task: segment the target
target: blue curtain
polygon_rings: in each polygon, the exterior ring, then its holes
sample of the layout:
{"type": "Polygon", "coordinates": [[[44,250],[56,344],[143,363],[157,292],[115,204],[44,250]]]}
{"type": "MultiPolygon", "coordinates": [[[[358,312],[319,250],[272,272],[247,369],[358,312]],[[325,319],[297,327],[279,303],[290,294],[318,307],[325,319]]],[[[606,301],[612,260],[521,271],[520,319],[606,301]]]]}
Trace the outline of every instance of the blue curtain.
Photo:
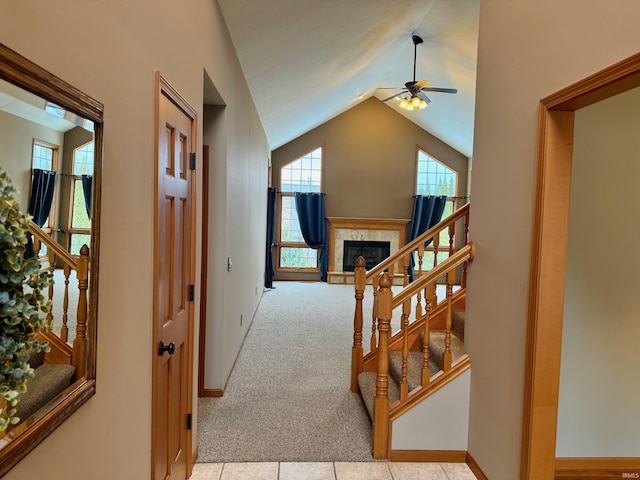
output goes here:
{"type": "Polygon", "coordinates": [[[327,240],[327,234],[325,212],[324,193],[295,193],[296,207],[302,235],[308,247],[314,249],[320,249],[319,261],[321,277],[322,281],[327,282],[328,263],[327,240]]]}
{"type": "Polygon", "coordinates": [[[272,248],[274,247],[275,231],[276,208],[277,192],[275,188],[271,187],[268,188],[267,209],[266,247],[265,276],[265,288],[273,288],[273,279],[275,272],[273,262],[272,248]]]}
{"type": "Polygon", "coordinates": [[[89,218],[91,218],[92,202],[92,176],[88,175],[81,175],[81,179],[83,187],[84,198],[86,211],[89,218]]]}
{"type": "MultiPolygon", "coordinates": [[[[55,188],[56,172],[38,169],[34,169],[33,173],[30,202],[29,205],[29,213],[32,217],[33,222],[42,227],[48,218],[51,208],[55,188]]],[[[31,233],[26,236],[28,240],[25,255],[28,258],[34,256],[33,243],[31,233]]]]}
{"type": "MultiPolygon", "coordinates": [[[[447,198],[446,196],[429,196],[415,195],[414,198],[412,213],[407,238],[407,244],[441,221],[447,198]]],[[[412,254],[410,261],[408,272],[410,281],[413,281],[413,271],[414,263],[412,254]]],[[[425,247],[429,245],[432,241],[431,237],[425,243],[425,247]]]]}

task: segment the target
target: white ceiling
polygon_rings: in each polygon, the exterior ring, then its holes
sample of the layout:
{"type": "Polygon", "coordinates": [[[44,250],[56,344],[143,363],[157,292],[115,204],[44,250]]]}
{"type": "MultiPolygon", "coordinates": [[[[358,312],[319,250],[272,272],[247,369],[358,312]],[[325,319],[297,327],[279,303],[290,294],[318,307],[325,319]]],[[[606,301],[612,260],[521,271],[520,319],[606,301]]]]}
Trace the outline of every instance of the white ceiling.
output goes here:
{"type": "Polygon", "coordinates": [[[223,13],[271,148],[277,148],[372,96],[381,100],[392,95],[394,90],[375,90],[380,87],[401,87],[413,78],[413,33],[425,39],[417,50],[416,78],[430,81],[433,87],[458,88],[458,94],[428,93],[432,103],[424,110],[408,112],[399,108],[396,99],[386,104],[467,156],[472,155],[479,5],[478,0],[218,0],[223,13]]]}

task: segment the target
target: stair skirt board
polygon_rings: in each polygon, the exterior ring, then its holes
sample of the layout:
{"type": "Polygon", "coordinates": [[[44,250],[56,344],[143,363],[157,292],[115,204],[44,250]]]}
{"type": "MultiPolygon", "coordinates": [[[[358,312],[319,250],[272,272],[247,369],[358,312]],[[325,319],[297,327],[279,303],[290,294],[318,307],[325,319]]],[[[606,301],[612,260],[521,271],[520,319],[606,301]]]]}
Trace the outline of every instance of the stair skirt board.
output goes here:
{"type": "Polygon", "coordinates": [[[391,422],[390,441],[390,451],[467,451],[471,368],[468,369],[447,384],[445,388],[441,388],[406,412],[391,422]]]}

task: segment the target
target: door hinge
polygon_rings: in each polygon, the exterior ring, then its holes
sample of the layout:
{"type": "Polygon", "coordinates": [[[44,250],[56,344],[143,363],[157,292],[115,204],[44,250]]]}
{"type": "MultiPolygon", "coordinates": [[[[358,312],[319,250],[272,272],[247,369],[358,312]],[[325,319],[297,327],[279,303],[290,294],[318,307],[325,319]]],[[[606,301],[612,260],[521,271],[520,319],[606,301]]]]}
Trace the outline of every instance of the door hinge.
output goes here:
{"type": "Polygon", "coordinates": [[[195,286],[192,284],[188,286],[188,301],[193,302],[195,298],[195,286]]]}
{"type": "Polygon", "coordinates": [[[191,153],[190,156],[190,170],[195,170],[196,168],[196,153],[191,153]]]}
{"type": "Polygon", "coordinates": [[[193,414],[189,413],[187,415],[187,430],[192,430],[192,415],[193,414]]]}

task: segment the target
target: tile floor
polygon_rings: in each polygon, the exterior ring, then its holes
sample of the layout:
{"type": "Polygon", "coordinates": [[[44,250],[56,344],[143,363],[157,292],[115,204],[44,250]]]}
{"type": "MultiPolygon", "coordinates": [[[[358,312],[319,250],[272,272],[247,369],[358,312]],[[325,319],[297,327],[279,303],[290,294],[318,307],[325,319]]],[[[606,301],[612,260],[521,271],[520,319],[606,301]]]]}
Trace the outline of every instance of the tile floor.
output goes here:
{"type": "Polygon", "coordinates": [[[199,463],[195,465],[191,480],[477,480],[467,465],[459,463],[413,463],[367,462],[352,463],[342,462],[304,462],[257,462],[253,463],[219,463],[209,464],[199,463]]]}

